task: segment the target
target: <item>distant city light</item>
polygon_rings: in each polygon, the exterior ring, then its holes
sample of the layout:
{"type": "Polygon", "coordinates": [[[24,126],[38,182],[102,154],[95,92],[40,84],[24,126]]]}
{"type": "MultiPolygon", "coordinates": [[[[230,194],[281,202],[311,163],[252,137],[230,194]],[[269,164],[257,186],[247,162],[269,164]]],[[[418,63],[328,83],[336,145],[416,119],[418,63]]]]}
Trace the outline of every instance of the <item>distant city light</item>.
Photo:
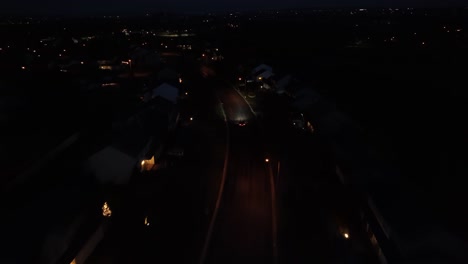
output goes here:
{"type": "Polygon", "coordinates": [[[237,79],[240,81],[242,81],[242,78],[240,77],[237,79]]]}
{"type": "Polygon", "coordinates": [[[148,220],[148,216],[146,216],[144,220],[144,224],[147,226],[151,225],[150,224],[148,220]]]}
{"type": "Polygon", "coordinates": [[[24,66],[22,66],[21,69],[24,70],[27,68],[24,66]]]}
{"type": "Polygon", "coordinates": [[[85,63],[82,61],[79,63],[82,65],[85,63]]]}
{"type": "Polygon", "coordinates": [[[193,121],[193,117],[190,117],[190,121],[193,121]]]}
{"type": "Polygon", "coordinates": [[[182,78],[179,78],[179,83],[182,83],[183,82],[182,78]]]}
{"type": "Polygon", "coordinates": [[[266,157],[265,162],[268,163],[269,161],[268,157],[267,159],[266,157]]]}
{"type": "Polygon", "coordinates": [[[349,239],[349,234],[348,233],[344,233],[343,236],[347,239],[349,239]]]}

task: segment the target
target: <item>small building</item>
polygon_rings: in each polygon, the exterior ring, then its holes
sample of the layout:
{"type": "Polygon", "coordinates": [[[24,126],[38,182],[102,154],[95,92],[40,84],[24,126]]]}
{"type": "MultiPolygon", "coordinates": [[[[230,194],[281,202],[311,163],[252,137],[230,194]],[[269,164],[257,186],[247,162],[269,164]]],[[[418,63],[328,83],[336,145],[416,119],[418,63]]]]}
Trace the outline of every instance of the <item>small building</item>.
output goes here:
{"type": "Polygon", "coordinates": [[[259,82],[265,81],[273,77],[274,75],[274,73],[270,71],[266,70],[264,71],[262,71],[256,75],[255,74],[255,79],[259,82]]]}
{"type": "Polygon", "coordinates": [[[275,78],[275,87],[276,91],[278,94],[282,94],[286,92],[288,86],[291,84],[292,80],[292,76],[290,75],[286,75],[280,78],[275,78]]]}
{"type": "Polygon", "coordinates": [[[159,158],[160,150],[163,146],[163,140],[167,132],[168,126],[164,113],[161,113],[159,109],[153,105],[149,105],[143,110],[123,121],[114,123],[112,131],[112,143],[90,157],[86,163],[86,169],[87,173],[91,173],[101,184],[123,184],[127,183],[135,172],[146,168],[146,162],[153,162],[159,158]]]}
{"type": "Polygon", "coordinates": [[[271,66],[264,64],[262,64],[258,66],[253,69],[251,73],[252,73],[252,75],[256,76],[260,73],[264,71],[266,71],[273,72],[273,68],[271,66]]]}

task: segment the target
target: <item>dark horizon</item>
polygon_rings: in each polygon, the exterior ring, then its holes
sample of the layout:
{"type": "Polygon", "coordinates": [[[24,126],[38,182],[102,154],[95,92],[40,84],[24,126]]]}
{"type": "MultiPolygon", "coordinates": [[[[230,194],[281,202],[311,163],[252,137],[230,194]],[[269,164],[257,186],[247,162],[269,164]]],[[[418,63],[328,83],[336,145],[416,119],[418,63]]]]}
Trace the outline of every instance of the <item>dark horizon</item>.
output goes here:
{"type": "Polygon", "coordinates": [[[47,6],[43,4],[27,0],[5,3],[0,13],[0,15],[27,16],[45,16],[49,15],[58,16],[77,16],[100,15],[114,15],[129,16],[159,13],[192,14],[220,13],[231,12],[252,12],[272,10],[326,9],[357,9],[361,8],[370,9],[399,8],[433,9],[436,8],[465,8],[468,6],[465,1],[461,0],[443,1],[436,0],[426,1],[415,0],[411,1],[391,1],[383,0],[378,3],[373,2],[369,3],[364,0],[359,3],[343,3],[339,0],[329,3],[320,3],[321,1],[310,3],[306,1],[296,1],[285,3],[279,0],[272,2],[266,3],[262,0],[252,1],[238,1],[235,3],[217,3],[211,0],[206,0],[202,3],[184,3],[184,0],[156,3],[146,3],[147,1],[138,1],[130,6],[123,0],[113,2],[111,7],[107,2],[96,4],[89,1],[81,1],[80,4],[72,3],[65,5],[57,3],[57,0],[50,0],[47,6]]]}

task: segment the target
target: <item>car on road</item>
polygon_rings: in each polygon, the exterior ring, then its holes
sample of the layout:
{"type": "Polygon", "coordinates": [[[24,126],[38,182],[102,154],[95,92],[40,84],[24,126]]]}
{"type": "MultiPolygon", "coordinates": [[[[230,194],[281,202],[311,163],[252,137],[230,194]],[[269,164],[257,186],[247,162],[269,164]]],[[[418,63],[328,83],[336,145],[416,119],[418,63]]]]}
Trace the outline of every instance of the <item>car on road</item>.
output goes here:
{"type": "Polygon", "coordinates": [[[237,123],[238,126],[243,127],[247,125],[247,121],[243,120],[239,121],[237,123]]]}

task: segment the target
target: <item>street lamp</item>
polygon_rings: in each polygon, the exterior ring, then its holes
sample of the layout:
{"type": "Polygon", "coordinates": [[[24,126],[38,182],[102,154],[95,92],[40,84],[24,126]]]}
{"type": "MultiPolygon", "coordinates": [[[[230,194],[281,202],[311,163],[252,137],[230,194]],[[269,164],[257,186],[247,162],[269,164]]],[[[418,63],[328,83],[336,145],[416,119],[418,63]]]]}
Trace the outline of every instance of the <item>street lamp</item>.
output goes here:
{"type": "Polygon", "coordinates": [[[269,163],[269,159],[267,157],[265,160],[266,163],[269,163]]]}

